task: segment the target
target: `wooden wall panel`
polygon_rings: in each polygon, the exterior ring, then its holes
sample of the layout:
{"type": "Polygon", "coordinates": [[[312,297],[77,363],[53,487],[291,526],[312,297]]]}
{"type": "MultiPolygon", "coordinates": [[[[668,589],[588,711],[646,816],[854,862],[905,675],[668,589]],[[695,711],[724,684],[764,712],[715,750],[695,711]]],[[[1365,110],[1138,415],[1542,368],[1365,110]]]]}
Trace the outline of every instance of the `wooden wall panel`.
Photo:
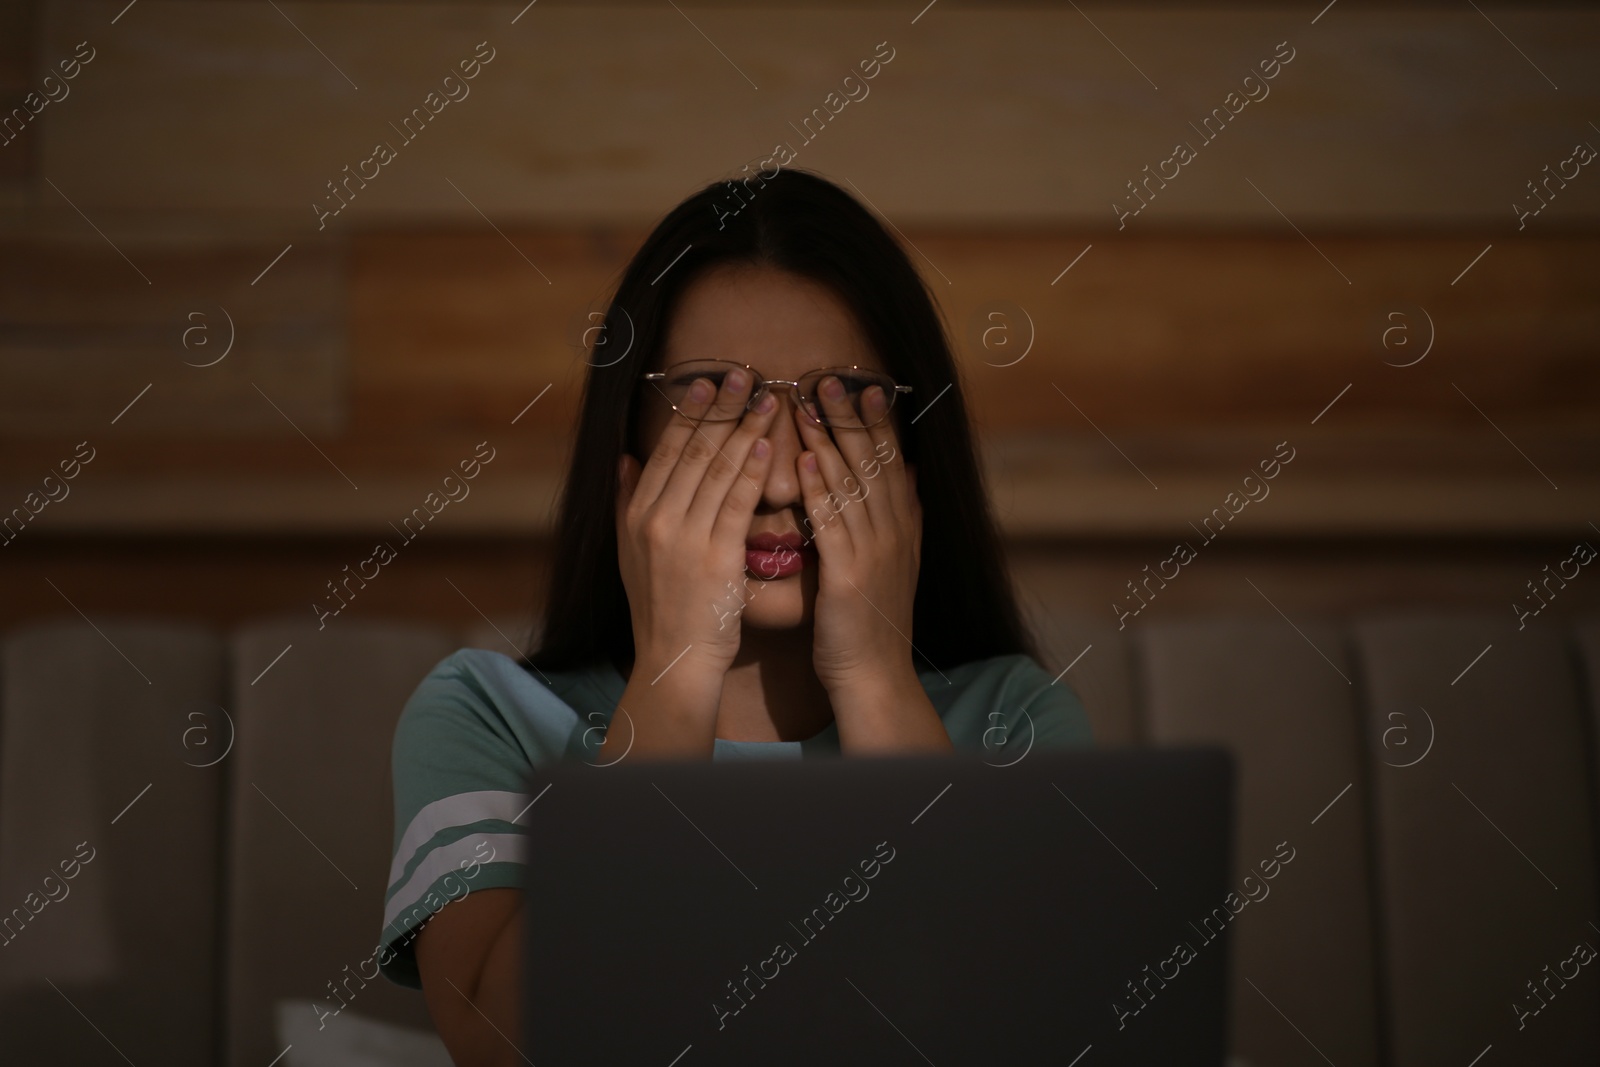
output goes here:
{"type": "Polygon", "coordinates": [[[643,235],[609,230],[509,231],[502,236],[486,225],[461,232],[393,232],[365,235],[356,240],[350,322],[357,350],[353,385],[358,433],[434,432],[470,422],[508,423],[547,387],[551,389],[518,424],[520,436],[548,442],[563,441],[583,383],[585,312],[602,311],[626,259],[643,235]]]}
{"type": "MultiPolygon", "coordinates": [[[[27,92],[33,89],[35,7],[29,3],[14,3],[0,6],[0,100],[7,109],[23,102],[27,92]]],[[[36,140],[0,132],[0,179],[0,203],[15,211],[16,201],[31,173],[36,140]]]]}
{"type": "Polygon", "coordinates": [[[843,110],[797,160],[847,181],[909,237],[948,317],[1003,520],[1019,536],[1163,536],[1207,513],[1278,440],[1293,440],[1304,458],[1240,537],[1382,534],[1563,535],[1589,521],[1600,456],[1595,257],[1600,183],[1581,176],[1520,233],[1509,203],[1600,111],[1600,15],[1577,9],[1476,11],[1339,4],[1316,17],[1281,4],[1222,9],[939,4],[918,17],[885,3],[801,10],[720,4],[683,14],[661,5],[539,3],[517,14],[501,4],[229,4],[143,0],[138,5],[42,3],[28,42],[0,56],[6,78],[90,39],[98,57],[27,132],[35,165],[0,189],[0,435],[0,508],[10,508],[89,435],[101,452],[70,500],[42,512],[29,537],[76,531],[374,531],[396,521],[482,440],[501,457],[448,522],[457,534],[545,530],[585,366],[573,337],[651,221],[697,185],[763,152],[881,40],[896,49],[866,98],[843,110]],[[1272,87],[1120,231],[1109,205],[1125,184],[1283,39],[1297,50],[1272,87]],[[319,233],[310,205],[331,179],[484,39],[497,50],[472,85],[319,233]],[[187,314],[245,308],[237,351],[214,369],[184,367],[187,314]],[[1427,359],[1407,368],[1379,342],[1394,312],[1434,341],[1427,359]],[[1001,303],[1020,361],[978,339],[1001,303]],[[295,248],[254,287],[246,281],[289,243],[295,248]]]}
{"type": "MultiPolygon", "coordinates": [[[[1019,536],[1167,534],[1203,517],[1283,439],[1301,456],[1272,499],[1240,524],[1252,536],[1388,533],[1559,534],[1585,526],[1600,478],[1600,363],[1592,355],[1600,307],[1590,269],[1600,239],[1571,236],[1497,244],[1456,287],[1449,282],[1482,246],[1478,237],[1310,235],[1358,283],[1344,286],[1302,238],[1251,234],[1145,236],[1102,246],[1080,232],[1001,232],[987,237],[914,230],[908,236],[952,282],[929,273],[948,318],[1004,523],[1019,536]],[[971,327],[995,301],[1009,301],[1012,331],[1032,322],[1033,344],[1022,359],[972,343],[971,327]],[[1382,347],[1388,308],[1407,309],[1414,348],[1382,347]],[[1424,342],[1424,312],[1438,334],[1426,359],[1402,368],[1424,342]],[[1095,245],[1064,277],[1059,272],[1090,242],[1095,245]]],[[[38,530],[378,531],[408,512],[441,477],[486,440],[499,457],[447,524],[456,533],[546,529],[586,367],[579,341],[585,312],[603,302],[641,233],[629,228],[490,230],[474,232],[398,231],[358,235],[344,261],[297,247],[253,290],[243,279],[273,253],[265,240],[213,255],[168,252],[150,268],[188,291],[143,304],[139,279],[109,247],[40,252],[32,258],[74,268],[54,290],[18,267],[7,335],[69,340],[102,329],[106,354],[133,352],[170,365],[153,391],[114,428],[108,419],[142,387],[126,366],[92,382],[66,363],[12,362],[11,445],[0,459],[0,490],[19,501],[75,442],[92,433],[100,454],[75,499],[43,515],[38,530]],[[246,348],[209,371],[182,366],[182,308],[220,302],[230,286],[301,322],[324,316],[303,350],[246,348]],[[337,336],[338,306],[348,308],[349,371],[316,354],[337,336]],[[248,382],[259,381],[313,438],[302,437],[248,382]],[[44,420],[52,390],[81,413],[44,420]],[[336,398],[338,420],[316,422],[314,398],[336,398]]]]}
{"type": "Polygon", "coordinates": [[[1107,236],[1085,232],[967,236],[920,233],[911,239],[952,283],[927,270],[964,354],[979,420],[1008,430],[1082,424],[1063,392],[1103,427],[1170,429],[1311,418],[1352,378],[1362,384],[1340,403],[1340,422],[1464,426],[1481,419],[1448,382],[1475,398],[1488,396],[1509,421],[1594,426],[1600,413],[1600,293],[1592,267],[1600,240],[1576,236],[1499,242],[1491,231],[1479,236],[1373,233],[1358,235],[1253,231],[1219,234],[1107,236]],[[1014,305],[988,350],[980,342],[986,312],[1001,301],[1014,305]],[[1410,368],[1395,366],[1423,355],[1431,319],[1437,340],[1428,356],[1410,368]],[[1495,245],[1457,286],[1450,282],[1489,244],[1495,245]],[[1034,346],[1018,360],[1031,323],[1034,346]]]}
{"type": "MultiPolygon", "coordinates": [[[[1056,285],[1049,281],[1091,243],[1084,234],[1001,232],[982,237],[915,230],[908,239],[956,282],[942,286],[932,267],[924,271],[943,307],[976,416],[997,433],[1052,432],[1082,424],[1075,402],[1101,427],[1163,432],[1309,420],[1353,377],[1363,386],[1340,401],[1340,424],[1461,428],[1483,420],[1449,383],[1471,397],[1484,397],[1511,426],[1592,428],[1600,416],[1600,362],[1593,358],[1600,329],[1600,298],[1589,265],[1600,252],[1600,238],[1567,237],[1508,244],[1484,257],[1471,287],[1450,286],[1450,278],[1489,242],[1473,237],[1315,237],[1359,284],[1340,283],[1313,248],[1297,236],[1238,234],[1146,237],[1097,243],[1056,285]],[[987,309],[1006,302],[1007,349],[996,336],[983,348],[987,309]],[[1381,341],[1399,321],[1414,335],[1410,349],[1381,341]],[[1434,349],[1412,367],[1394,366],[1422,355],[1432,320],[1434,349]]],[[[480,395],[474,414],[515,413],[525,392],[555,381],[549,398],[557,408],[576,403],[585,354],[570,343],[584,310],[600,307],[642,233],[510,231],[508,235],[383,234],[358,241],[352,327],[358,352],[358,397],[374,419],[440,426],[459,415],[439,394],[480,395]],[[513,244],[553,279],[549,285],[513,250],[513,244]]]]}
{"type": "MultiPolygon", "coordinates": [[[[1281,223],[1278,207],[1301,227],[1377,223],[1511,226],[1523,185],[1595,132],[1586,123],[1600,111],[1600,14],[1578,9],[1495,11],[1493,25],[1466,4],[1443,10],[1371,10],[1340,3],[1317,20],[1300,7],[1244,10],[1065,5],[973,10],[940,3],[917,20],[903,8],[719,8],[682,13],[667,5],[530,8],[500,3],[290,3],[271,5],[144,0],[112,27],[113,3],[47,3],[41,60],[89,40],[101,53],[43,128],[42,173],[79,191],[85,210],[269,216],[314,230],[313,202],[345,164],[356,165],[481,40],[496,51],[463,100],[449,105],[330,226],[362,227],[418,218],[478,223],[474,204],[496,220],[648,222],[689,189],[768,155],[779,140],[793,140],[801,165],[848,177],[899,225],[1060,223],[1112,230],[1127,183],[1189,140],[1199,155],[1128,229],[1190,224],[1281,223]],[[882,41],[894,60],[808,144],[792,130],[882,41]],[[1193,129],[1283,43],[1294,59],[1208,144],[1193,129]]],[[[1580,178],[1535,224],[1542,230],[1600,220],[1600,181],[1580,178]]]]}
{"type": "Polygon", "coordinates": [[[342,432],[348,418],[345,331],[347,270],[341,243],[301,241],[296,248],[262,242],[192,243],[125,241],[112,246],[92,233],[79,241],[6,241],[0,260],[0,423],[8,434],[53,438],[101,432],[115,421],[122,436],[153,435],[179,440],[237,436],[302,439],[300,433],[328,436],[342,432]]]}

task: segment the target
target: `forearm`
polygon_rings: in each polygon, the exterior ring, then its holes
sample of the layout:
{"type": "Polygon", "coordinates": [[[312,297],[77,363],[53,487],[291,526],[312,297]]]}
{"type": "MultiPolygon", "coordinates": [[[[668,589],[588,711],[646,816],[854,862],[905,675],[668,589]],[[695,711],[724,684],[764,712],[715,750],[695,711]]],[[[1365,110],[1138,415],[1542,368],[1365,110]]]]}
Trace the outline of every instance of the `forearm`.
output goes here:
{"type": "Polygon", "coordinates": [[[928,754],[952,751],[954,747],[941,720],[912,668],[908,664],[903,668],[866,678],[830,693],[839,732],[841,751],[847,755],[928,754]]]}
{"type": "Polygon", "coordinates": [[[717,712],[721,697],[722,679],[720,673],[702,672],[693,664],[682,661],[659,668],[642,662],[636,662],[627,686],[612,717],[597,762],[604,765],[629,757],[709,760],[713,753],[717,712]]]}

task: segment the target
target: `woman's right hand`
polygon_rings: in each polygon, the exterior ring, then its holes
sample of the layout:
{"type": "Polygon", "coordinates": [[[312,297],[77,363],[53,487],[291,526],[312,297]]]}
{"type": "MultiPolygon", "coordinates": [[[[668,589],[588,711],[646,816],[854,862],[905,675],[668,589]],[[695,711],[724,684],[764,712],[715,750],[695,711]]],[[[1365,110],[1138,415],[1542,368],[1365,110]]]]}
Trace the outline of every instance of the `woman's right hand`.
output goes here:
{"type": "Polygon", "coordinates": [[[722,681],[739,648],[738,611],[730,611],[730,588],[740,590],[745,569],[746,538],[770,468],[771,444],[766,438],[779,404],[770,392],[753,411],[744,411],[753,379],[742,369],[729,373],[718,391],[708,379],[698,379],[667,425],[642,469],[634,456],[622,457],[616,510],[620,571],[630,605],[635,647],[634,666],[622,704],[637,703],[647,688],[651,696],[671,694],[692,707],[676,707],[677,716],[709,730],[714,724],[722,681]],[[745,412],[738,421],[699,422],[713,412],[725,417],[745,412]]]}

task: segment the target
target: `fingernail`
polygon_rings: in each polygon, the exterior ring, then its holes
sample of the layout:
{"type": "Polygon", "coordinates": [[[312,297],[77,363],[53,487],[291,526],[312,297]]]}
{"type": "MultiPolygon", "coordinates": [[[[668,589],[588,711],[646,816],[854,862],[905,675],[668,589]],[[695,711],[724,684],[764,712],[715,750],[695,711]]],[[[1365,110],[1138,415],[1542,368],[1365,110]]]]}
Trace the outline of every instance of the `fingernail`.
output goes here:
{"type": "Polygon", "coordinates": [[[777,403],[773,393],[767,392],[758,403],[755,410],[761,414],[766,414],[771,412],[777,403]]]}
{"type": "Polygon", "coordinates": [[[825,396],[832,400],[836,400],[840,399],[845,395],[845,391],[841,383],[837,377],[830,376],[825,378],[822,384],[822,389],[825,396]]]}
{"type": "Polygon", "coordinates": [[[697,402],[704,402],[711,394],[711,384],[704,378],[694,380],[689,390],[688,399],[697,402]]]}
{"type": "Polygon", "coordinates": [[[870,409],[881,412],[886,406],[886,396],[885,391],[882,387],[874,385],[866,393],[866,402],[870,409]]]}
{"type": "Polygon", "coordinates": [[[817,469],[817,459],[815,453],[807,452],[801,458],[801,462],[804,469],[809,473],[814,473],[817,469]]]}
{"type": "Polygon", "coordinates": [[[769,444],[766,438],[760,438],[754,444],[752,448],[753,454],[758,458],[765,458],[769,451],[769,444]]]}
{"type": "Polygon", "coordinates": [[[741,369],[729,373],[726,384],[730,392],[741,393],[745,390],[749,383],[749,375],[741,369]]]}

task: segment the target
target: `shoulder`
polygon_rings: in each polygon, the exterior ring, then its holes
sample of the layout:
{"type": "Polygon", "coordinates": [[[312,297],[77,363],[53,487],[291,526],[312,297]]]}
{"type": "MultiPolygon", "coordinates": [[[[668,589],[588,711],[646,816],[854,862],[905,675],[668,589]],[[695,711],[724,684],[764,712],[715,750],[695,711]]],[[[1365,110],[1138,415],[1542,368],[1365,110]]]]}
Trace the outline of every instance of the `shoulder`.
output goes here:
{"type": "Polygon", "coordinates": [[[521,750],[530,763],[562,755],[572,729],[579,721],[577,713],[555,691],[505,654],[483,649],[461,648],[440,660],[417,685],[402,710],[394,738],[394,754],[397,761],[404,750],[458,744],[468,737],[492,738],[521,750]]]}
{"type": "Polygon", "coordinates": [[[522,669],[506,656],[480,649],[460,649],[438,662],[419,683],[402,709],[392,742],[391,759],[398,833],[423,809],[448,799],[474,797],[474,808],[493,798],[502,807],[524,789],[533,766],[560,756],[577,716],[552,694],[535,692],[542,688],[531,678],[519,679],[512,673],[522,669]]]}
{"type": "Polygon", "coordinates": [[[946,670],[920,676],[956,747],[993,749],[1013,738],[1031,738],[1033,743],[1055,746],[1089,745],[1092,741],[1088,718],[1079,697],[1063,677],[1050,675],[1032,657],[1022,654],[1008,654],[961,664],[946,670]]]}
{"type": "Polygon", "coordinates": [[[506,821],[527,802],[523,794],[534,768],[578,753],[586,728],[576,712],[508,656],[482,649],[459,649],[436,664],[417,686],[402,710],[390,749],[395,808],[396,852],[411,833],[413,848],[441,828],[491,818],[506,821]]]}
{"type": "Polygon", "coordinates": [[[501,653],[485,649],[463,647],[447,655],[432,667],[418,685],[407,706],[439,699],[456,700],[475,698],[480,701],[490,701],[521,692],[536,681],[518,662],[501,653]]]}

